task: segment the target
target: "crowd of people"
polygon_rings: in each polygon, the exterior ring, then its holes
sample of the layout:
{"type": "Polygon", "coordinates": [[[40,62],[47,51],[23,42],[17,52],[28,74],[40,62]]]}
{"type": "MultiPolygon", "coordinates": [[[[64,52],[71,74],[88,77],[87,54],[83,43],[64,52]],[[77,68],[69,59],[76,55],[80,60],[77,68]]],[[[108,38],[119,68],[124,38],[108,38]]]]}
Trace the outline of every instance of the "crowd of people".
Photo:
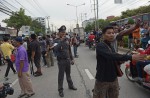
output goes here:
{"type": "Polygon", "coordinates": [[[66,32],[66,28],[65,26],[61,26],[58,30],[59,31],[57,34],[55,33],[50,36],[51,35],[48,35],[40,37],[36,36],[36,34],[31,34],[29,38],[28,37],[22,38],[23,37],[18,37],[12,40],[11,41],[8,37],[4,37],[2,42],[1,40],[0,50],[1,56],[7,64],[7,68],[5,73],[4,78],[6,81],[10,78],[9,77],[8,75],[11,68],[14,73],[14,74],[18,74],[18,78],[21,90],[21,94],[17,97],[19,98],[23,98],[22,97],[28,98],[35,94],[34,89],[33,91],[32,83],[30,77],[29,71],[33,72],[33,74],[36,78],[43,75],[42,69],[42,65],[44,67],[50,68],[48,67],[54,66],[54,57],[56,57],[58,62],[58,70],[59,68],[58,77],[58,88],[59,94],[62,98],[64,96],[63,89],[64,72],[65,73],[66,73],[67,80],[69,88],[69,89],[73,90],[77,90],[77,89],[73,84],[70,74],[71,66],[69,65],[74,64],[74,58],[78,58],[77,49],[80,44],[80,39],[75,32],[72,36],[69,36],[66,32]],[[36,68],[35,72],[31,67],[32,65],[32,68],[34,64],[36,68]],[[73,48],[74,57],[72,54],[71,45],[73,48]],[[15,61],[16,68],[14,68],[13,64],[15,61]],[[42,56],[42,61],[41,59],[42,56]]]}
{"type": "MultiPolygon", "coordinates": [[[[38,77],[43,75],[41,64],[43,64],[43,66],[48,68],[55,65],[54,62],[54,57],[58,58],[57,59],[58,69],[58,90],[60,97],[64,97],[63,87],[64,75],[66,72],[66,77],[68,84],[69,89],[72,90],[77,90],[77,89],[74,85],[70,75],[71,71],[71,65],[75,64],[74,58],[78,58],[78,56],[79,56],[77,51],[80,44],[80,39],[75,32],[72,36],[69,36],[66,32],[66,28],[63,24],[58,30],[59,32],[56,34],[49,35],[41,37],[38,38],[35,34],[31,34],[30,38],[26,38],[18,37],[11,41],[6,37],[3,38],[3,41],[0,46],[1,54],[7,63],[7,67],[6,72],[4,76],[5,80],[9,80],[8,75],[10,68],[11,68],[14,73],[14,74],[18,74],[18,78],[21,90],[21,94],[17,97],[19,98],[23,98],[21,97],[25,96],[25,98],[29,98],[35,94],[30,77],[29,72],[30,69],[32,71],[34,76],[38,77]],[[13,58],[12,54],[16,55],[15,56],[15,62],[16,70],[13,66],[13,58]],[[36,71],[29,67],[34,64],[36,68],[36,71]],[[72,54],[71,45],[73,48],[74,57],[72,54]],[[41,59],[42,56],[42,61],[41,59]]],[[[140,28],[141,21],[139,20],[138,20],[135,25],[134,25],[127,29],[123,30],[120,31],[118,26],[115,24],[111,24],[103,29],[101,33],[101,38],[102,36],[103,40],[97,43],[96,50],[97,64],[96,73],[96,77],[95,86],[93,92],[93,98],[118,98],[119,94],[119,89],[118,76],[122,76],[122,75],[118,69],[119,68],[122,61],[133,60],[138,61],[137,64],[138,74],[141,79],[142,77],[141,73],[143,69],[144,68],[141,68],[144,62],[145,66],[149,64],[149,60],[148,63],[145,58],[147,54],[149,54],[150,47],[147,48],[143,54],[132,54],[134,55],[120,54],[118,52],[118,41],[124,36],[128,36],[132,34],[133,35],[136,30],[140,28]]],[[[90,41],[99,39],[97,35],[97,34],[92,33],[90,34],[89,39],[90,41]]],[[[146,38],[147,32],[144,28],[144,32],[143,36],[143,39],[146,38]]],[[[135,42],[137,42],[137,40],[135,37],[135,42]]],[[[143,26],[146,27],[146,24],[143,26]]]]}

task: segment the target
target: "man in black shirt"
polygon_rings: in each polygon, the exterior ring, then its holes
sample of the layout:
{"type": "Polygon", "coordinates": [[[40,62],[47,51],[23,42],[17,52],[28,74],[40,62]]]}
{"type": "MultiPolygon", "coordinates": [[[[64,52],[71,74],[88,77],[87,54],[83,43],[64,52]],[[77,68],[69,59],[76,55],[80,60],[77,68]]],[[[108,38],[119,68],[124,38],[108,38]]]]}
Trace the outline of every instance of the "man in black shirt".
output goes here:
{"type": "Polygon", "coordinates": [[[96,75],[96,79],[95,86],[93,94],[93,98],[106,98],[106,95],[108,95],[108,98],[118,98],[119,92],[119,86],[117,77],[116,62],[123,61],[132,60],[136,60],[136,61],[140,60],[144,60],[145,55],[133,54],[135,55],[124,55],[116,53],[112,45],[111,47],[111,42],[114,40],[115,36],[114,30],[113,27],[106,27],[105,29],[104,27],[102,34],[103,32],[103,37],[104,41],[99,43],[97,46],[96,50],[97,60],[97,66],[96,71],[97,69],[96,75]]]}
{"type": "Polygon", "coordinates": [[[31,34],[31,38],[32,40],[30,44],[30,47],[31,51],[30,49],[31,53],[31,59],[34,63],[37,69],[36,73],[35,71],[35,76],[41,76],[42,75],[40,62],[41,58],[41,51],[39,42],[37,40],[37,36],[35,34],[31,34]]]}

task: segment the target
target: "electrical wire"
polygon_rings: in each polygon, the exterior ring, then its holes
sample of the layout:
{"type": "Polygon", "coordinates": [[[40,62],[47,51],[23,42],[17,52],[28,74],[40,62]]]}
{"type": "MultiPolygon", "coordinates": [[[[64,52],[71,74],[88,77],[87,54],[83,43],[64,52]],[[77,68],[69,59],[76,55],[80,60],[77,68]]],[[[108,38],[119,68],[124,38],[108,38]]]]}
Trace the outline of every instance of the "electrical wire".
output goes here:
{"type": "Polygon", "coordinates": [[[129,3],[134,2],[131,0],[126,2],[125,1],[124,6],[120,5],[118,7],[118,5],[111,7],[107,9],[104,9],[101,13],[110,11],[111,9],[115,9],[115,8],[119,9],[120,7],[124,7],[125,6],[129,3]]]}
{"type": "Polygon", "coordinates": [[[32,1],[30,0],[26,0],[36,11],[40,14],[42,14],[36,7],[32,1]],[[33,4],[32,5],[32,3],[33,3],[33,4]]]}
{"type": "Polygon", "coordinates": [[[1,12],[10,16],[10,14],[11,14],[13,13],[9,11],[0,7],[0,12],[1,12]]]}
{"type": "Polygon", "coordinates": [[[37,6],[38,8],[39,6],[39,9],[47,15],[48,15],[42,7],[41,8],[39,2],[36,0],[32,0],[37,6]]]}
{"type": "Polygon", "coordinates": [[[11,6],[17,10],[20,10],[5,0],[3,0],[4,2],[11,6]]]}
{"type": "Polygon", "coordinates": [[[20,5],[31,14],[34,16],[34,14],[24,7],[21,3],[16,0],[15,1],[20,5]]]}
{"type": "MultiPolygon", "coordinates": [[[[135,4],[139,2],[141,0],[137,0],[128,5],[123,6],[120,8],[115,9],[114,7],[115,10],[113,10],[113,13],[117,12],[118,10],[118,12],[124,8],[128,6],[134,5],[135,4]],[[116,12],[116,10],[117,10],[117,11],[116,12]]],[[[102,15],[106,15],[109,10],[104,12],[106,13],[104,14],[102,15]]]]}
{"type": "Polygon", "coordinates": [[[5,4],[0,1],[1,7],[3,7],[7,9],[8,10],[12,11],[13,12],[10,8],[8,8],[5,4]]]}

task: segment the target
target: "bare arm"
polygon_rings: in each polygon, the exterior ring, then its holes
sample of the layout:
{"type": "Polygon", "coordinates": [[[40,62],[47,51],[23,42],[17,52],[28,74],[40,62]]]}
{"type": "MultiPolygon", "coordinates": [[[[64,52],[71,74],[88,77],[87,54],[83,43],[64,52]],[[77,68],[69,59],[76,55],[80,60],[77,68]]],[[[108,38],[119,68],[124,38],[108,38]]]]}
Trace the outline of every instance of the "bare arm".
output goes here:
{"type": "Polygon", "coordinates": [[[32,51],[32,53],[31,58],[34,59],[35,53],[35,51],[32,51]]]}
{"type": "Polygon", "coordinates": [[[136,24],[132,27],[126,30],[124,30],[120,32],[119,32],[118,36],[122,37],[123,36],[131,34],[133,31],[140,27],[141,21],[138,19],[136,24]]]}

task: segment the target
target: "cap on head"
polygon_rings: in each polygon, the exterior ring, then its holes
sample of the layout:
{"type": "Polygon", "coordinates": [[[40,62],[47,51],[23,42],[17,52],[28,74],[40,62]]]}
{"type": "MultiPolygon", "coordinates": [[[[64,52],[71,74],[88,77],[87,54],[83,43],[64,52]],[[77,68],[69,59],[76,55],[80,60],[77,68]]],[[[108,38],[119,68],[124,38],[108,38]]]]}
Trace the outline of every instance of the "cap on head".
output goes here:
{"type": "Polygon", "coordinates": [[[60,32],[66,32],[66,26],[64,25],[62,26],[57,30],[60,32]]]}
{"type": "Polygon", "coordinates": [[[20,37],[18,37],[14,40],[21,43],[23,42],[23,39],[20,37]]]}

